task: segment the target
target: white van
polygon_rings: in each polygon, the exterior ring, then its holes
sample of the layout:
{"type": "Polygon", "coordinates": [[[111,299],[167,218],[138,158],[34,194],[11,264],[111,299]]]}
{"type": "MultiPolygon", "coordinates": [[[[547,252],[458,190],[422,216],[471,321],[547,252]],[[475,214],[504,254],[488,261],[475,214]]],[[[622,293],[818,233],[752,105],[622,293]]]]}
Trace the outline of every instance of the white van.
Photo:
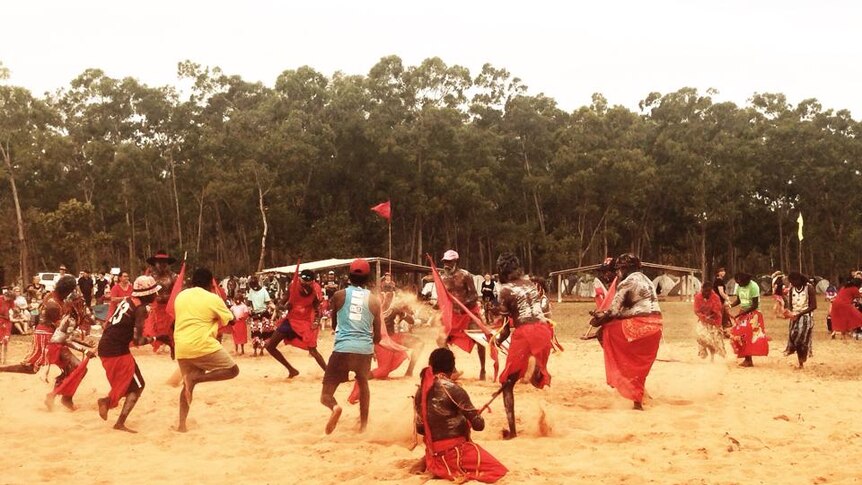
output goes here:
{"type": "Polygon", "coordinates": [[[40,283],[45,286],[46,291],[54,291],[55,286],[56,282],[60,279],[60,273],[55,273],[44,272],[40,273],[36,273],[40,283]]]}

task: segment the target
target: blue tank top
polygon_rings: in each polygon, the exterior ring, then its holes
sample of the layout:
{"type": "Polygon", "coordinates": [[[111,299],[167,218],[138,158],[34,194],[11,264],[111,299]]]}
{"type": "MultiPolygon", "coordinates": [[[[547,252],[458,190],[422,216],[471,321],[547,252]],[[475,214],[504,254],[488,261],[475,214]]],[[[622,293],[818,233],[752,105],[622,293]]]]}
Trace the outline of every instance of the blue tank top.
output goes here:
{"type": "Polygon", "coordinates": [[[370,291],[361,287],[349,286],[345,291],[345,302],[337,314],[337,325],[334,346],[333,350],[337,352],[363,354],[373,354],[373,316],[369,308],[369,301],[370,291]]]}

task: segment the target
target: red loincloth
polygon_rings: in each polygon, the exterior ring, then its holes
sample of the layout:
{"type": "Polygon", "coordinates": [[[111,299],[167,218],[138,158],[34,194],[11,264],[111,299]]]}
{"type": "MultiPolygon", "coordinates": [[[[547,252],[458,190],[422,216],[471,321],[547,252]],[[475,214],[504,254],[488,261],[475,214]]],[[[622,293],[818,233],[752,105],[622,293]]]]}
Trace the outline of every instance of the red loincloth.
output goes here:
{"type": "Polygon", "coordinates": [[[31,350],[21,363],[32,365],[36,372],[42,366],[48,364],[48,358],[47,353],[48,345],[52,332],[50,328],[39,324],[36,328],[33,334],[33,344],[31,350]]]}
{"type": "Polygon", "coordinates": [[[108,396],[110,400],[109,408],[115,408],[118,404],[120,399],[126,395],[135,373],[135,361],[131,353],[113,357],[101,357],[100,359],[106,373],[106,376],[111,386],[108,396]]]}
{"type": "Polygon", "coordinates": [[[856,328],[862,327],[862,313],[853,305],[853,301],[859,294],[859,290],[854,287],[845,287],[840,290],[832,303],[830,313],[832,324],[832,330],[836,332],[849,332],[856,328]]]}
{"type": "MultiPolygon", "coordinates": [[[[57,395],[65,396],[71,398],[74,394],[87,372],[87,366],[90,358],[86,355],[76,368],[70,373],[53,389],[52,394],[57,395]]],[[[63,347],[59,344],[48,344],[49,350],[49,356],[56,354],[58,360],[49,362],[60,366],[59,355],[59,350],[54,351],[54,347],[63,347]]]]}
{"type": "Polygon", "coordinates": [[[290,345],[304,350],[308,350],[312,348],[316,348],[319,332],[319,327],[314,327],[314,320],[298,320],[291,317],[285,317],[289,319],[291,329],[297,334],[298,338],[285,338],[283,342],[290,345]]]}
{"type": "Polygon", "coordinates": [[[754,311],[738,317],[731,331],[731,345],[738,358],[753,356],[767,356],[769,351],[768,338],[765,333],[764,320],[762,313],[758,311],[754,311]]]}
{"type": "MultiPolygon", "coordinates": [[[[390,373],[397,369],[402,363],[408,360],[409,356],[408,352],[403,350],[394,350],[378,343],[374,345],[375,352],[377,363],[377,367],[371,371],[372,379],[388,379],[390,373]]],[[[355,383],[352,391],[348,398],[349,404],[355,404],[359,402],[359,390],[358,383],[355,383]]],[[[390,336],[393,341],[399,345],[403,344],[401,335],[396,333],[390,336]]]]}
{"type": "Polygon", "coordinates": [[[536,369],[540,374],[540,378],[537,382],[531,377],[530,381],[535,387],[540,388],[550,384],[551,377],[547,370],[547,364],[552,348],[553,328],[547,323],[538,323],[526,324],[516,327],[512,333],[505,367],[499,378],[499,383],[505,383],[512,374],[517,374],[519,380],[523,377],[528,365],[528,361],[531,356],[536,359],[536,369]]]}
{"type": "MultiPolygon", "coordinates": [[[[167,304],[164,303],[152,302],[147,319],[144,326],[144,337],[172,336],[172,326],[174,322],[174,318],[167,312],[167,304]]],[[[163,343],[157,340],[152,343],[153,350],[157,351],[163,343]]]]}
{"type": "MultiPolygon", "coordinates": [[[[469,314],[453,311],[451,329],[447,338],[447,342],[455,345],[468,353],[472,352],[473,348],[477,343],[465,333],[473,319],[469,314]]],[[[479,318],[480,314],[480,307],[476,305],[469,311],[479,318]]]]}
{"type": "Polygon", "coordinates": [[[247,318],[236,320],[233,326],[232,333],[233,340],[235,345],[245,345],[248,341],[248,331],[247,318]]]}
{"type": "Polygon", "coordinates": [[[602,326],[602,345],[605,363],[607,383],[618,391],[624,398],[639,402],[643,400],[646,379],[657,355],[662,333],[662,315],[651,315],[647,316],[616,320],[602,326]]]}

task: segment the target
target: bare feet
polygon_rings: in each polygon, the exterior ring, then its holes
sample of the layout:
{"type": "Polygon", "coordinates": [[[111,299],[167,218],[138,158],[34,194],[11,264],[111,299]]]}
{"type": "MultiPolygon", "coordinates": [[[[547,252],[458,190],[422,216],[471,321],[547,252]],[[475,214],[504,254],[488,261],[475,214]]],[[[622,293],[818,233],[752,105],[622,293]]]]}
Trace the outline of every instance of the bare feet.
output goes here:
{"type": "Polygon", "coordinates": [[[124,431],[130,433],[135,434],[138,432],[137,431],[126,427],[124,424],[120,424],[118,423],[113,426],[113,429],[118,430],[124,431]]]}
{"type": "Polygon", "coordinates": [[[172,430],[178,432],[182,433],[186,433],[188,431],[186,426],[187,425],[183,424],[176,427],[171,427],[172,430]]]}
{"type": "Polygon", "coordinates": [[[753,362],[750,360],[744,360],[743,362],[738,365],[741,367],[753,367],[753,362]]]}
{"type": "Polygon", "coordinates": [[[336,427],[341,415],[342,411],[340,406],[337,405],[332,408],[332,412],[330,417],[326,425],[325,432],[328,435],[332,433],[336,427]]]}
{"type": "Polygon", "coordinates": [[[636,410],[638,410],[643,411],[643,407],[642,402],[638,401],[634,401],[633,408],[631,409],[636,410]]]}
{"type": "Polygon", "coordinates": [[[299,375],[299,371],[295,369],[289,369],[289,372],[288,379],[291,379],[299,375]]]}
{"type": "Polygon", "coordinates": [[[63,396],[61,399],[61,404],[69,410],[72,411],[76,410],[76,407],[75,407],[71,396],[63,396]]]}
{"type": "Polygon", "coordinates": [[[108,398],[101,398],[97,400],[98,410],[99,415],[102,419],[106,421],[108,416],[108,398]]]}
{"type": "Polygon", "coordinates": [[[54,405],[55,395],[52,393],[48,393],[45,398],[44,403],[48,411],[53,411],[54,407],[54,405]]]}
{"type": "Polygon", "coordinates": [[[517,433],[511,431],[507,429],[503,429],[502,432],[502,436],[504,440],[510,440],[517,437],[517,433]]]}
{"type": "Polygon", "coordinates": [[[479,380],[484,381],[486,380],[486,374],[485,370],[481,370],[479,376],[479,380]]]}

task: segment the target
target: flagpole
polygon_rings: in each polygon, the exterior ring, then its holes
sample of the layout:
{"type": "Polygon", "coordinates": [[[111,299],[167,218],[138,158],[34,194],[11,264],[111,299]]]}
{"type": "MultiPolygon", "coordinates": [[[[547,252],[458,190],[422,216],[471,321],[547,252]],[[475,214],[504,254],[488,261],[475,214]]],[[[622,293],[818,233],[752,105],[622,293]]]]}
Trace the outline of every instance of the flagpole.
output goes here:
{"type": "Polygon", "coordinates": [[[389,257],[388,255],[389,263],[389,267],[388,271],[391,276],[392,270],[392,232],[391,215],[388,221],[388,246],[389,257]]]}

